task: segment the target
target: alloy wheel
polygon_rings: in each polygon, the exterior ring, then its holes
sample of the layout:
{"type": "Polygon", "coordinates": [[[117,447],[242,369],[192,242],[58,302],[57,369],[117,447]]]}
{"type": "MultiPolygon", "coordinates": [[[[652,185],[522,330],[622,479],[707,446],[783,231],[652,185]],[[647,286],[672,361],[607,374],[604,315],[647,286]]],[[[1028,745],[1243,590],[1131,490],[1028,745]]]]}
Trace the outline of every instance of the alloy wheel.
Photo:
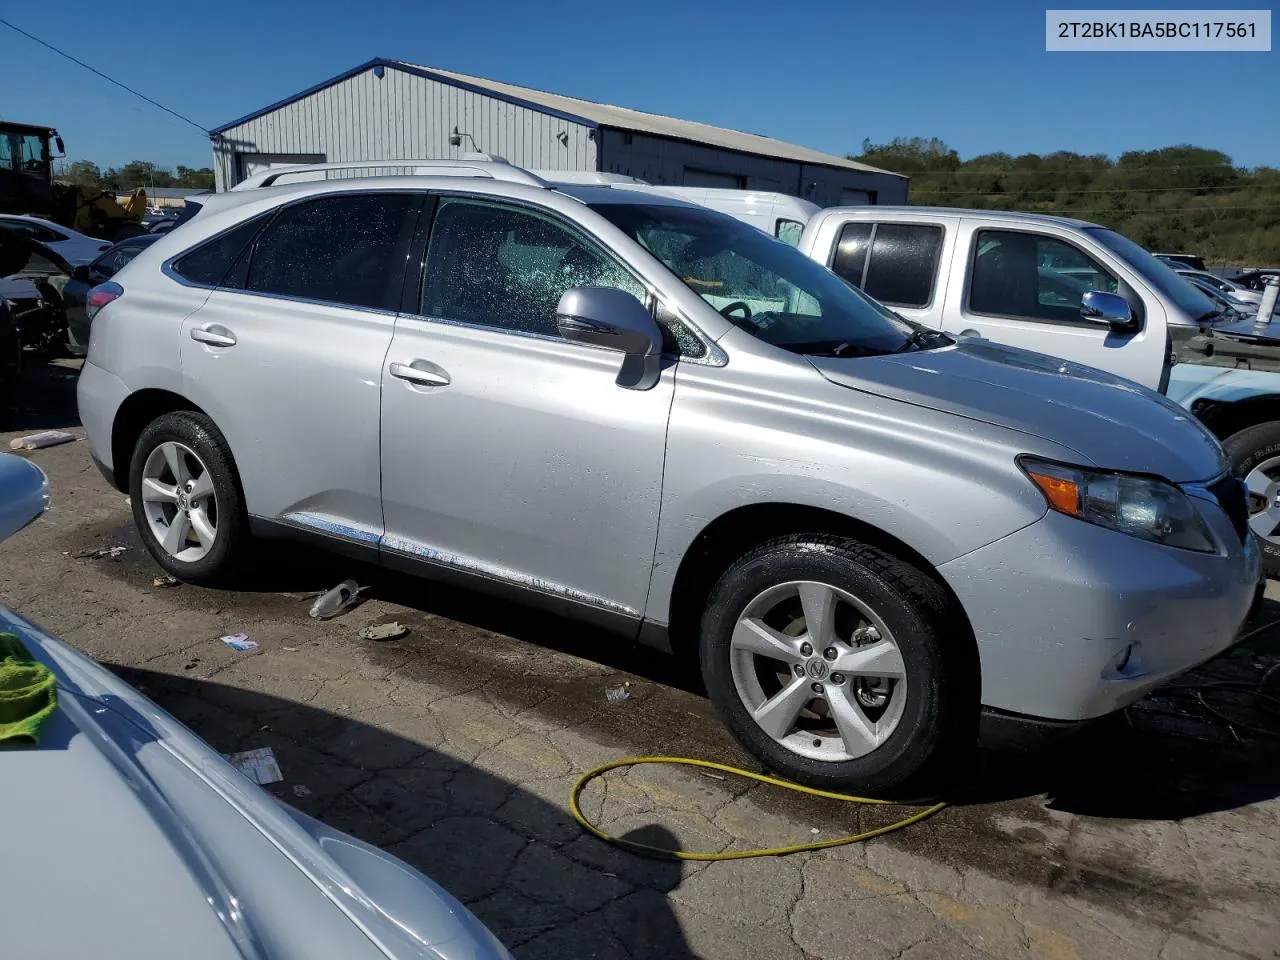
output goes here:
{"type": "Polygon", "coordinates": [[[1254,534],[1273,544],[1280,544],[1280,455],[1263,461],[1250,470],[1244,479],[1249,505],[1249,525],[1254,534]]]}
{"type": "Polygon", "coordinates": [[[730,644],[730,666],[737,693],[755,723],[774,740],[796,754],[818,760],[836,762],[863,757],[882,745],[897,728],[904,712],[908,690],[905,663],[894,636],[872,609],[846,590],[818,581],[793,581],[771,587],[754,597],[737,620],[730,644]]]}
{"type": "Polygon", "coordinates": [[[182,443],[170,441],[157,445],[148,456],[142,472],[141,495],[143,508],[151,533],[167,554],[177,560],[190,563],[204,559],[217,539],[218,503],[212,476],[205,464],[193,450],[182,443]]]}

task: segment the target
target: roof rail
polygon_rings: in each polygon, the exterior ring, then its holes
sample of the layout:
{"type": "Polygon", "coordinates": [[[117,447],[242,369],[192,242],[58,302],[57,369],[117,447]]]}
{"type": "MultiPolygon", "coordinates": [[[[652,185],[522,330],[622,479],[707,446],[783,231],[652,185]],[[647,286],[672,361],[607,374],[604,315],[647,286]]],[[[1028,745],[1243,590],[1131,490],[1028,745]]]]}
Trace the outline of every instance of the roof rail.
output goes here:
{"type": "MultiPolygon", "coordinates": [[[[321,174],[305,178],[311,180],[344,179],[329,176],[329,172],[342,170],[355,171],[393,169],[405,171],[399,175],[416,176],[448,176],[489,178],[546,188],[550,186],[547,181],[499,157],[479,154],[474,160],[471,156],[458,160],[424,159],[374,160],[304,164],[267,170],[249,177],[232,187],[233,192],[272,186],[282,179],[312,174],[321,174]]],[[[347,176],[359,177],[367,174],[356,172],[347,176]]]]}

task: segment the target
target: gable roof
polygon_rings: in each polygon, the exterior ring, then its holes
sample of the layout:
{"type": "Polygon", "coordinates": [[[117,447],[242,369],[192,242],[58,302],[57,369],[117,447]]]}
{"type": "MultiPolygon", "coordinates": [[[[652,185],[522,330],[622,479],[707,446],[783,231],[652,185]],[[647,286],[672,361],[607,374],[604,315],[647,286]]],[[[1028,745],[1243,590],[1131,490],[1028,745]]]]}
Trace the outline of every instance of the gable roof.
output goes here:
{"type": "Polygon", "coordinates": [[[765,157],[893,176],[901,175],[845,158],[763,136],[562,95],[492,80],[385,58],[376,58],[340,75],[215,129],[210,134],[216,135],[371,69],[390,68],[489,96],[590,127],[602,127],[683,140],[765,157]]]}

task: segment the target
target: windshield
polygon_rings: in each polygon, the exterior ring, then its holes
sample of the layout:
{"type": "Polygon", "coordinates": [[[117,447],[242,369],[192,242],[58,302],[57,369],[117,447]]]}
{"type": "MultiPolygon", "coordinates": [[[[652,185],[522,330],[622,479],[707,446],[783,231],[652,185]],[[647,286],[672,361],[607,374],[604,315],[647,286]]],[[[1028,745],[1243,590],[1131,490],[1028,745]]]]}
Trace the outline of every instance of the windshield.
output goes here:
{"type": "Polygon", "coordinates": [[[1193,321],[1206,320],[1220,312],[1221,308],[1210,298],[1186,279],[1180,276],[1171,268],[1133,241],[1109,229],[1092,227],[1086,228],[1087,232],[1127,263],[1162,294],[1170,300],[1193,321]]]}
{"type": "Polygon", "coordinates": [[[765,342],[796,352],[856,356],[888,353],[922,345],[911,339],[912,326],[788,245],[730,217],[711,210],[681,206],[599,202],[591,207],[632,237],[730,322],[765,342]]]}

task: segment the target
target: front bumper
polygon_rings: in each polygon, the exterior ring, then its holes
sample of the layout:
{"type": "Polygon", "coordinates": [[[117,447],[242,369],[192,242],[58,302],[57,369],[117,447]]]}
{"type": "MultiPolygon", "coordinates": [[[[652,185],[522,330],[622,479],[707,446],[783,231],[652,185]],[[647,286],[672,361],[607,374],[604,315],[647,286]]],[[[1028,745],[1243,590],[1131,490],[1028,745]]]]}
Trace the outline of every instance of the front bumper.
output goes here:
{"type": "Polygon", "coordinates": [[[1234,643],[1242,623],[1255,608],[1262,574],[1258,549],[1251,536],[1243,544],[1216,503],[1195,501],[1221,548],[1215,555],[1159,546],[1051,512],[1037,522],[991,544],[941,566],[939,570],[964,607],[976,636],[981,667],[982,705],[990,710],[1053,721],[1084,721],[1118,710],[1157,686],[1220,653],[1234,643]]]}

